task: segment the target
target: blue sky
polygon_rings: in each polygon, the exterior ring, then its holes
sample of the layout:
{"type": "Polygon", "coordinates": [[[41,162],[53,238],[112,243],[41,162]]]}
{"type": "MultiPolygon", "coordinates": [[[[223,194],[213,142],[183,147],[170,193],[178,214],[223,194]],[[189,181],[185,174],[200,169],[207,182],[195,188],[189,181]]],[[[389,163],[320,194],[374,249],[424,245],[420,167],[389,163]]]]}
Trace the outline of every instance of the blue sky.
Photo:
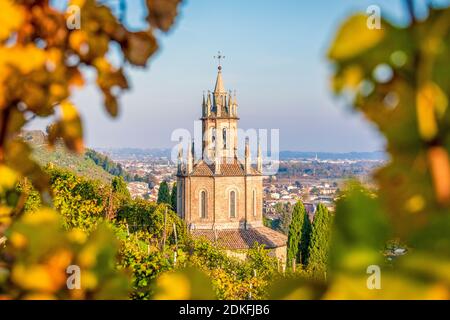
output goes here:
{"type": "MultiPolygon", "coordinates": [[[[226,57],[223,63],[223,75],[226,89],[236,89],[239,106],[240,126],[244,128],[280,128],[280,149],[287,150],[344,152],[353,151],[372,151],[383,149],[383,141],[374,128],[359,115],[350,111],[333,97],[329,89],[330,67],[325,58],[325,54],[340,22],[351,13],[365,10],[370,5],[379,4],[385,17],[390,17],[403,24],[407,16],[403,0],[317,0],[313,1],[293,0],[192,0],[184,2],[176,25],[169,34],[160,36],[162,48],[151,61],[148,69],[128,68],[127,73],[133,89],[121,97],[121,113],[117,119],[111,119],[103,109],[100,96],[92,84],[75,93],[74,101],[80,109],[84,121],[86,144],[92,147],[171,147],[170,135],[173,130],[179,128],[193,129],[193,121],[200,117],[202,91],[213,89],[217,68],[213,57],[219,49],[226,57]]],[[[143,0],[128,0],[127,22],[131,28],[140,28],[146,14],[142,6],[143,0]]],[[[33,127],[43,126],[43,122],[38,121],[33,127]]],[[[417,1],[421,6],[425,1],[417,1]]]]}

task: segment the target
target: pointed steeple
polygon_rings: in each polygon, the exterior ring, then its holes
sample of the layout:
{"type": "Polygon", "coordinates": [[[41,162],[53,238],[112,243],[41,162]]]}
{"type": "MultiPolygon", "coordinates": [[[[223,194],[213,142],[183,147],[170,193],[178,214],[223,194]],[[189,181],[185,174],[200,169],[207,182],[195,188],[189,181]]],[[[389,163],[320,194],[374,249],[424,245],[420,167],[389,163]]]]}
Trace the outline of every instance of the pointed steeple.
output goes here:
{"type": "Polygon", "coordinates": [[[218,71],[215,88],[214,93],[217,98],[218,93],[219,94],[226,93],[223,82],[222,77],[222,71],[221,73],[222,68],[221,64],[221,60],[225,58],[220,51],[218,51],[218,55],[214,57],[214,58],[218,60],[218,71]]]}
{"type": "Polygon", "coordinates": [[[211,110],[211,104],[212,106],[211,99],[211,95],[209,89],[208,91],[206,105],[206,116],[210,116],[211,110]]]}
{"type": "Polygon", "coordinates": [[[246,138],[245,145],[245,173],[248,174],[250,173],[251,169],[251,159],[249,143],[249,139],[247,138],[246,138]]]}
{"type": "Polygon", "coordinates": [[[216,81],[214,92],[215,95],[220,94],[226,93],[226,90],[225,90],[223,81],[222,76],[222,68],[220,65],[218,68],[218,72],[217,76],[216,81]]]}
{"type": "Polygon", "coordinates": [[[206,103],[205,96],[205,92],[203,91],[202,107],[202,115],[203,117],[207,116],[206,103]]]}

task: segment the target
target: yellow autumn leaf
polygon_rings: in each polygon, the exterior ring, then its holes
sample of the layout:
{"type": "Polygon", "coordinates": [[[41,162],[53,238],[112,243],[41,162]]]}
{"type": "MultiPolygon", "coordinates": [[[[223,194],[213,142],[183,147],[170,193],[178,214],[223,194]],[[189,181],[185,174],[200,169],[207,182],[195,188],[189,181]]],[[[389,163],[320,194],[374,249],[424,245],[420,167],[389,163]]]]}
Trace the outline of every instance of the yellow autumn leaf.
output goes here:
{"type": "Polygon", "coordinates": [[[1,23],[0,34],[0,41],[6,40],[10,37],[11,33],[15,31],[20,27],[23,22],[24,18],[24,14],[23,9],[10,0],[0,0],[0,19],[1,23]]]}
{"type": "Polygon", "coordinates": [[[57,300],[57,297],[51,294],[45,293],[32,293],[25,295],[23,299],[26,300],[57,300]]]}
{"type": "Polygon", "coordinates": [[[345,83],[348,87],[353,88],[357,88],[361,81],[362,81],[363,73],[362,69],[359,66],[353,65],[346,69],[346,70],[344,74],[345,83]]]}
{"type": "Polygon", "coordinates": [[[74,105],[71,103],[67,101],[64,101],[61,105],[62,117],[64,121],[71,121],[76,119],[80,116],[78,116],[78,112],[74,105]]]}
{"type": "Polygon", "coordinates": [[[84,5],[86,1],[87,0],[71,0],[70,3],[70,5],[76,5],[80,7],[84,6],[84,5]]]}
{"type": "Polygon", "coordinates": [[[437,84],[433,83],[432,85],[434,93],[435,110],[438,117],[441,118],[443,117],[447,109],[448,105],[448,99],[446,95],[442,90],[437,84]]]}
{"type": "Polygon", "coordinates": [[[44,208],[31,213],[25,214],[22,219],[22,222],[26,224],[33,225],[47,224],[54,225],[59,223],[59,219],[58,214],[54,211],[50,209],[46,208],[44,208]]]}
{"type": "Polygon", "coordinates": [[[93,272],[86,270],[84,270],[81,275],[80,279],[80,283],[81,289],[82,289],[86,291],[90,290],[94,290],[98,285],[98,281],[99,283],[97,276],[93,272]]]}
{"type": "Polygon", "coordinates": [[[190,282],[187,278],[185,274],[175,273],[166,273],[157,278],[157,285],[160,289],[158,293],[153,297],[157,300],[185,300],[190,299],[191,295],[191,289],[190,282]]]}
{"type": "Polygon", "coordinates": [[[16,172],[7,166],[3,165],[0,165],[0,192],[11,189],[14,187],[17,181],[18,177],[16,172]]]}
{"type": "Polygon", "coordinates": [[[26,290],[32,290],[46,292],[52,292],[57,289],[51,275],[45,265],[33,265],[27,266],[20,264],[14,266],[12,273],[12,281],[22,288],[26,290]]]}
{"type": "Polygon", "coordinates": [[[442,147],[437,146],[429,149],[428,152],[428,159],[431,171],[433,182],[434,189],[437,201],[442,204],[448,204],[450,201],[450,159],[448,153],[446,149],[442,147]]]}
{"type": "Polygon", "coordinates": [[[27,245],[28,241],[26,237],[26,236],[21,233],[17,232],[13,232],[10,237],[10,241],[13,246],[17,249],[21,249],[25,247],[27,245]]]}
{"type": "Polygon", "coordinates": [[[412,213],[415,213],[421,211],[426,206],[426,202],[423,196],[421,195],[416,195],[408,199],[408,200],[405,205],[406,210],[407,210],[412,213]]]}
{"type": "Polygon", "coordinates": [[[78,228],[74,229],[73,229],[68,232],[68,236],[69,240],[75,243],[82,244],[86,242],[87,238],[87,234],[83,231],[80,229],[76,229],[78,228]]]}
{"type": "Polygon", "coordinates": [[[333,43],[328,53],[329,58],[333,60],[344,60],[353,57],[362,52],[373,47],[383,39],[385,35],[385,29],[369,29],[367,25],[367,16],[363,14],[358,14],[351,17],[341,26],[333,43]]]}
{"type": "Polygon", "coordinates": [[[100,249],[96,246],[92,244],[90,244],[83,248],[78,257],[78,261],[80,265],[80,266],[88,268],[94,267],[97,261],[98,249],[100,249]]]}
{"type": "Polygon", "coordinates": [[[422,138],[427,141],[432,140],[436,135],[438,131],[435,112],[435,88],[432,83],[427,83],[419,88],[416,95],[417,119],[418,122],[419,132],[422,138]]]}
{"type": "Polygon", "coordinates": [[[6,66],[10,65],[15,67],[23,73],[25,74],[43,67],[47,59],[47,55],[45,51],[37,47],[33,44],[29,44],[24,46],[20,45],[16,45],[11,47],[0,47],[0,69],[2,70],[6,68],[6,66]]]}
{"type": "Polygon", "coordinates": [[[12,208],[10,207],[4,206],[0,206],[0,224],[8,225],[11,223],[11,219],[12,221],[10,214],[11,216],[12,208]]]}
{"type": "Polygon", "coordinates": [[[70,47],[77,52],[82,53],[83,49],[87,44],[87,38],[88,38],[85,32],[81,30],[77,30],[70,33],[69,40],[70,47]]]}

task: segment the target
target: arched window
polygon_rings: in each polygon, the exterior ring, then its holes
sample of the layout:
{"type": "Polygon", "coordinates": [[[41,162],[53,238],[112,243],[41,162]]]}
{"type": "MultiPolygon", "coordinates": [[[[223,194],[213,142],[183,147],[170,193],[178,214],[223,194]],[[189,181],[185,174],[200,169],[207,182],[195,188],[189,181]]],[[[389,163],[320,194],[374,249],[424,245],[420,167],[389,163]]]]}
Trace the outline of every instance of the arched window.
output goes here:
{"type": "Polygon", "coordinates": [[[252,206],[253,216],[257,217],[256,216],[257,214],[256,211],[257,211],[256,208],[256,190],[253,190],[252,197],[252,206]]]}
{"type": "Polygon", "coordinates": [[[229,196],[229,214],[231,218],[236,218],[236,192],[234,191],[230,191],[229,196]]]}
{"type": "Polygon", "coordinates": [[[204,190],[200,192],[200,216],[202,219],[206,219],[207,217],[207,194],[204,190]]]}
{"type": "Polygon", "coordinates": [[[227,149],[227,129],[225,128],[223,128],[223,148],[226,149],[227,149]]]}

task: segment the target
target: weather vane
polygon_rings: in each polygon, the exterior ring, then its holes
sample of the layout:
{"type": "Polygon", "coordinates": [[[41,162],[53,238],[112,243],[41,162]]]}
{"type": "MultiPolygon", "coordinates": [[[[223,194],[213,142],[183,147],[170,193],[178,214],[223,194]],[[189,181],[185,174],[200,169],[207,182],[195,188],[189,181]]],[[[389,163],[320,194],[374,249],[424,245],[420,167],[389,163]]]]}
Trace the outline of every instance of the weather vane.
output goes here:
{"type": "Polygon", "coordinates": [[[221,68],[221,60],[225,58],[226,57],[222,55],[220,51],[218,51],[218,55],[213,57],[215,58],[213,59],[217,59],[218,61],[218,66],[220,70],[221,68]]]}

